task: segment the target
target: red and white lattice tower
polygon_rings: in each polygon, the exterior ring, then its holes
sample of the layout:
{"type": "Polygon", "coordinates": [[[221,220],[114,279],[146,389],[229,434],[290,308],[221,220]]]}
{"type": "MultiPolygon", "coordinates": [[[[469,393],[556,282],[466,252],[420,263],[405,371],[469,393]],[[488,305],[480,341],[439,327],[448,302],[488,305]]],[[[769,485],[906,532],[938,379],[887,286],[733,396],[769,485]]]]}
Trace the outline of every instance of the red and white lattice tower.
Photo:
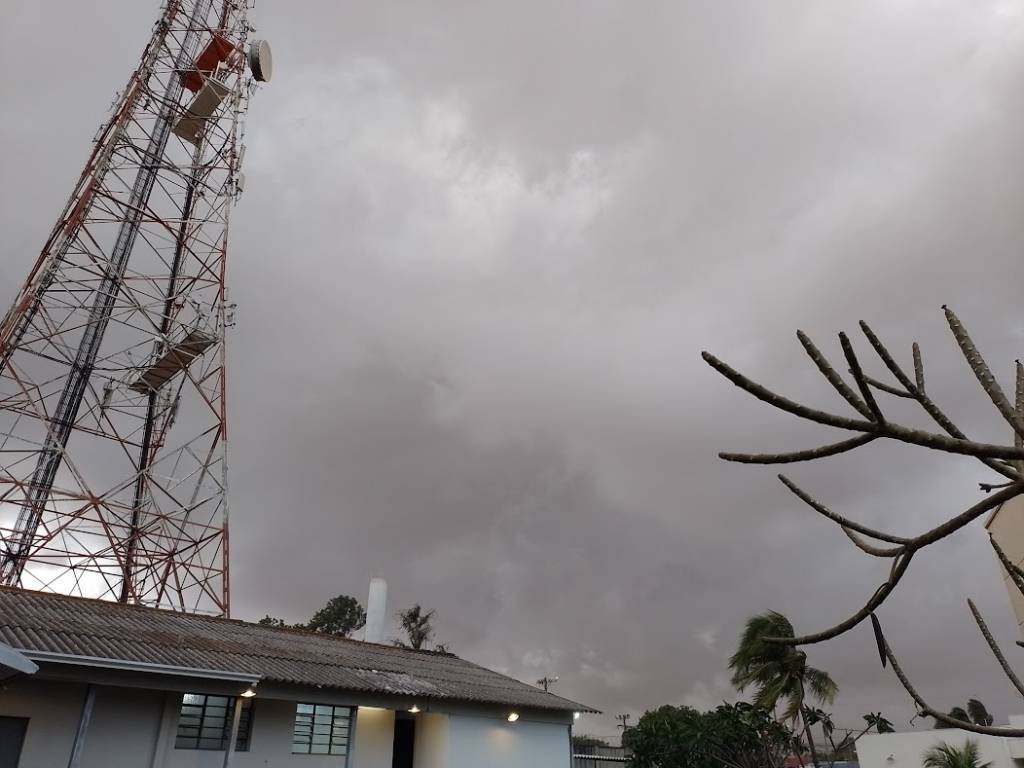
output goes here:
{"type": "Polygon", "coordinates": [[[246,0],[167,0],[138,67],[95,138],[89,159],[65,208],[0,327],[0,584],[220,615],[229,615],[225,330],[233,323],[225,283],[229,214],[242,189],[242,144],[247,104],[258,82],[270,78],[270,51],[265,42],[250,40],[246,0]]]}

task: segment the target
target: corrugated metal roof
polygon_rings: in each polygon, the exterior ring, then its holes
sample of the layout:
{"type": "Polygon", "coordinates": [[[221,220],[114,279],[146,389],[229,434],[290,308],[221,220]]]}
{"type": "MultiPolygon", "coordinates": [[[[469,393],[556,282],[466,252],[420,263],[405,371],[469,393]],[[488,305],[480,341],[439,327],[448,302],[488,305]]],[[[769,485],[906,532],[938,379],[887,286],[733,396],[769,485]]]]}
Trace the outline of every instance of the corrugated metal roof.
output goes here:
{"type": "Polygon", "coordinates": [[[410,650],[303,631],[54,594],[0,587],[0,641],[23,651],[61,653],[74,656],[252,674],[268,681],[430,699],[571,711],[596,711],[448,654],[410,650]]]}

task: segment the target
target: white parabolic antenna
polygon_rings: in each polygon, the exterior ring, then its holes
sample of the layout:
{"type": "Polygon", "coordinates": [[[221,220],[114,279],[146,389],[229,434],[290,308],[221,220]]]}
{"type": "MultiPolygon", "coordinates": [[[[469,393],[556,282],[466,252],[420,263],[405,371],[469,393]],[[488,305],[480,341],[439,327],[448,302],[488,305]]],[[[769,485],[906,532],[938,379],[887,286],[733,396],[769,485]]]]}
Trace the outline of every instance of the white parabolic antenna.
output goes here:
{"type": "Polygon", "coordinates": [[[272,75],[272,56],[269,43],[265,40],[257,40],[250,43],[249,54],[249,65],[253,75],[256,80],[262,82],[266,82],[270,80],[272,75]]]}

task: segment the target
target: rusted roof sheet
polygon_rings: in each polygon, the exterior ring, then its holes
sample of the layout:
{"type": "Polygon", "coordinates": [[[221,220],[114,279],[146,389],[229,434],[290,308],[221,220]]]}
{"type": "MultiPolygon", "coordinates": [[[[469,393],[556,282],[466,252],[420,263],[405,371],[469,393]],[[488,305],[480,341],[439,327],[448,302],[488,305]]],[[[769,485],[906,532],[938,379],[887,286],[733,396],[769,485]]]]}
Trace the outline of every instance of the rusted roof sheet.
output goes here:
{"type": "Polygon", "coordinates": [[[448,654],[405,649],[296,630],[81,598],[0,587],[0,641],[22,651],[50,652],[103,659],[196,668],[234,673],[250,673],[268,681],[389,695],[567,711],[596,711],[448,654]]]}

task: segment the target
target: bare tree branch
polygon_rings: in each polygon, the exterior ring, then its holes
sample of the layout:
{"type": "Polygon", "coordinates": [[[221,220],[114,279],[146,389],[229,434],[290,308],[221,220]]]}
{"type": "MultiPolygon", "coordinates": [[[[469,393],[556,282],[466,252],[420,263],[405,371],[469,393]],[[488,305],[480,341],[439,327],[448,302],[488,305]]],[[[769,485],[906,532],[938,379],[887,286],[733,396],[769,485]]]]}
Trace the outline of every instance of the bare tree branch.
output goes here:
{"type": "Polygon", "coordinates": [[[871,544],[863,539],[849,528],[841,525],[841,529],[854,544],[860,549],[866,553],[876,557],[885,558],[896,557],[904,552],[904,546],[886,547],[878,547],[871,544]]]}
{"type": "Polygon", "coordinates": [[[878,436],[871,434],[865,434],[843,441],[802,451],[778,454],[751,454],[729,453],[723,452],[718,454],[721,459],[732,462],[754,464],[776,464],[802,462],[835,455],[849,451],[875,440],[878,436]]]}
{"type": "Polygon", "coordinates": [[[1007,481],[1007,482],[995,484],[985,483],[979,483],[979,488],[986,493],[988,493],[994,490],[1008,487],[1012,485],[1014,481],[1007,481]]]}
{"type": "MultiPolygon", "coordinates": [[[[908,392],[918,400],[922,407],[943,430],[952,437],[966,440],[967,436],[949,419],[927,395],[924,388],[924,369],[919,345],[915,342],[913,348],[916,383],[912,382],[895,360],[881,341],[865,321],[860,321],[859,326],[883,362],[908,392]]],[[[1021,476],[1013,468],[987,458],[978,457],[980,461],[991,469],[1011,479],[1017,479],[1021,476]]]]}
{"type": "MultiPolygon", "coordinates": [[[[1015,407],[1018,419],[1024,419],[1024,365],[1021,364],[1020,360],[1015,360],[1015,375],[1015,407]]],[[[1015,446],[1019,448],[1024,446],[1024,436],[1015,431],[1015,446]]],[[[1019,461],[1016,465],[1018,471],[1024,471],[1024,461],[1019,461]]]]}
{"type": "Polygon", "coordinates": [[[996,642],[976,606],[972,600],[968,599],[968,605],[977,624],[983,636],[999,664],[1010,681],[1021,695],[1024,696],[1024,685],[1010,667],[997,643],[996,642]]]}
{"type": "Polygon", "coordinates": [[[998,726],[983,726],[953,718],[931,707],[916,690],[902,669],[892,651],[885,636],[879,629],[877,636],[888,661],[901,684],[918,706],[921,715],[931,717],[952,727],[984,735],[994,735],[1015,738],[1024,737],[1024,729],[1017,729],[998,726]]]}
{"type": "Polygon", "coordinates": [[[950,328],[968,363],[982,387],[989,396],[995,406],[1014,430],[1015,434],[1019,436],[1024,435],[1024,425],[1018,417],[1015,409],[1010,403],[992,373],[980,352],[976,347],[959,319],[951,309],[942,305],[950,328]]]}
{"type": "Polygon", "coordinates": [[[834,512],[813,498],[785,476],[780,474],[778,478],[787,488],[803,501],[821,514],[837,523],[843,528],[847,528],[877,540],[895,544],[908,544],[910,539],[889,534],[872,529],[848,519],[834,512]]]}
{"type": "Polygon", "coordinates": [[[915,380],[916,386],[920,393],[924,395],[925,389],[925,383],[923,363],[920,348],[917,342],[913,342],[912,351],[915,375],[915,380]]]}
{"type": "Polygon", "coordinates": [[[848,337],[844,332],[840,332],[839,337],[842,349],[861,394],[872,413],[872,420],[880,424],[886,421],[875,399],[870,387],[864,378],[864,374],[848,337]]]}
{"type": "Polygon", "coordinates": [[[997,507],[1009,500],[1024,493],[1024,482],[1018,482],[980,501],[962,513],[925,533],[911,540],[910,544],[915,550],[929,545],[951,534],[984,514],[988,511],[997,507]]]}
{"type": "Polygon", "coordinates": [[[833,386],[842,397],[862,415],[869,419],[873,418],[872,413],[867,404],[859,398],[848,386],[810,339],[802,330],[797,330],[797,336],[809,356],[825,377],[833,386]]]}
{"type": "Polygon", "coordinates": [[[805,406],[775,393],[741,374],[706,350],[701,356],[709,365],[737,386],[772,406],[791,413],[801,418],[826,425],[860,432],[871,431],[874,425],[870,422],[839,416],[805,406]]]}
{"type": "Polygon", "coordinates": [[[839,416],[806,406],[779,395],[736,371],[711,353],[703,352],[702,356],[708,364],[736,385],[766,403],[810,421],[853,431],[866,432],[937,450],[956,454],[989,458],[1024,459],[1024,449],[981,443],[963,439],[958,439],[905,427],[891,422],[880,424],[839,416]]]}
{"type": "MultiPolygon", "coordinates": [[[[847,619],[827,630],[794,638],[771,638],[772,641],[793,645],[813,644],[831,639],[847,631],[862,621],[885,600],[902,578],[913,554],[922,548],[950,535],[979,517],[1008,500],[1024,493],[1024,482],[1013,485],[979,502],[963,512],[930,530],[903,543],[902,552],[896,557],[889,579],[878,588],[867,604],[847,619]]],[[[784,483],[796,493],[799,489],[783,478],[784,483]]],[[[814,508],[821,512],[820,505],[815,501],[814,508]]],[[[800,491],[801,498],[807,496],[800,491]]]]}
{"type": "Polygon", "coordinates": [[[790,645],[805,645],[817,643],[832,639],[840,635],[856,626],[870,615],[888,596],[898,584],[905,573],[913,555],[913,550],[909,550],[895,559],[893,569],[888,580],[881,585],[862,608],[845,620],[827,630],[798,637],[784,638],[776,638],[766,637],[764,641],[790,645]]]}
{"type": "MultiPolygon", "coordinates": [[[[707,363],[737,386],[766,403],[808,421],[860,433],[853,438],[807,450],[775,454],[721,453],[723,460],[762,464],[807,461],[848,452],[881,437],[941,451],[973,457],[1011,482],[978,484],[988,495],[960,513],[911,538],[900,537],[859,524],[830,510],[783,475],[778,476],[788,489],[818,513],[837,524],[854,545],[870,556],[892,560],[887,577],[859,610],[829,629],[796,637],[765,637],[765,641],[794,646],[824,642],[848,631],[869,617],[873,620],[882,667],[888,663],[923,715],[935,718],[939,722],[974,733],[1024,737],[1024,729],[981,726],[954,718],[931,707],[912,685],[894,655],[873,612],[895,591],[918,551],[952,535],[991,510],[1024,493],[1024,365],[1017,361],[1014,404],[1010,403],[955,313],[943,306],[949,326],[974,375],[998,411],[1014,430],[1013,446],[971,441],[925,393],[925,375],[919,344],[913,343],[913,381],[904,371],[870,327],[863,321],[859,324],[868,341],[903,390],[866,375],[847,334],[839,333],[839,340],[858,391],[854,392],[802,330],[797,334],[808,355],[831,385],[863,418],[851,418],[813,408],[787,398],[744,376],[708,352],[701,353],[707,363]],[[885,420],[874,391],[917,401],[945,434],[911,428],[885,420]]],[[[1024,683],[1010,667],[974,602],[967,602],[985,641],[1015,689],[1024,696],[1024,683]]],[[[993,537],[990,541],[1004,569],[1017,589],[1024,595],[1024,569],[1011,562],[993,537]]]]}
{"type": "Polygon", "coordinates": [[[873,387],[878,390],[897,397],[912,399],[916,399],[914,395],[906,391],[901,390],[891,386],[869,376],[864,376],[865,381],[873,387]]]}
{"type": "Polygon", "coordinates": [[[996,554],[1011,580],[1024,597],[1024,571],[1009,559],[996,540],[990,533],[990,543],[996,554]]]}

